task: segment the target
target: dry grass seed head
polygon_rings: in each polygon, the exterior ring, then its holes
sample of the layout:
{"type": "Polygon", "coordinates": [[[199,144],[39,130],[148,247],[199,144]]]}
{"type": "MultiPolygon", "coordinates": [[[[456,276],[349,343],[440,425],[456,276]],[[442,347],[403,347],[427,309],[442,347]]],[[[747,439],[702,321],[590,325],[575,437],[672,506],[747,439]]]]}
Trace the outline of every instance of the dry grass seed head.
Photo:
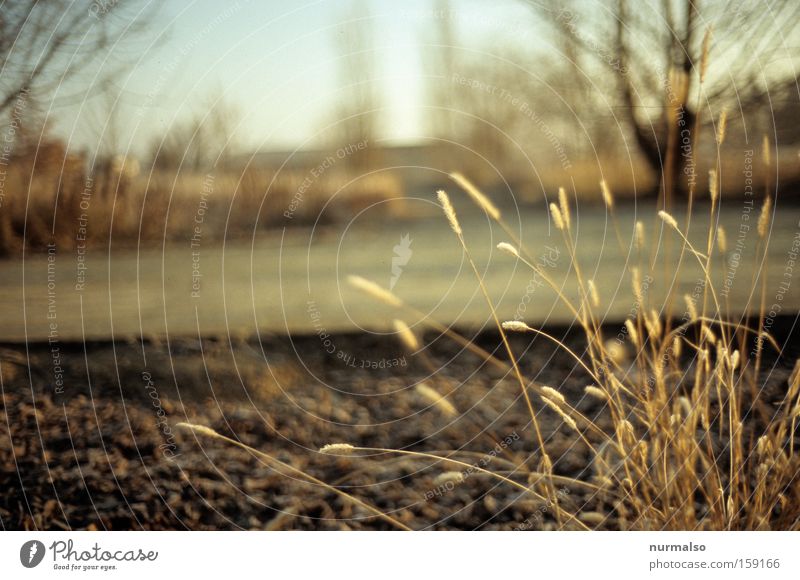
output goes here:
{"type": "Polygon", "coordinates": [[[505,330],[516,332],[526,332],[531,329],[523,322],[515,320],[511,320],[509,321],[504,321],[501,326],[505,330]]]}
{"type": "Polygon", "coordinates": [[[566,404],[566,400],[561,393],[551,387],[547,386],[542,386],[541,389],[547,396],[556,401],[562,404],[566,404]]]}
{"type": "Polygon", "coordinates": [[[672,227],[677,230],[678,228],[678,224],[674,217],[665,211],[661,209],[658,213],[658,215],[662,221],[663,221],[668,225],[672,227]]]}
{"type": "Polygon", "coordinates": [[[616,339],[609,339],[603,344],[603,349],[607,358],[616,364],[621,366],[627,359],[627,350],[624,344],[616,339]]]}
{"type": "Polygon", "coordinates": [[[688,418],[692,415],[693,408],[688,398],[684,396],[680,396],[682,397],[678,397],[678,404],[683,412],[684,416],[688,418]]]}
{"type": "Polygon", "coordinates": [[[757,226],[757,230],[758,234],[761,238],[765,238],[767,233],[770,220],[771,204],[771,197],[767,196],[764,201],[758,221],[757,226]]]}
{"type": "Polygon", "coordinates": [[[672,352],[675,359],[679,359],[682,351],[682,341],[680,337],[674,337],[672,343],[672,352]]]}
{"type": "Polygon", "coordinates": [[[621,442],[626,445],[632,445],[636,440],[633,426],[627,419],[621,419],[616,424],[617,435],[620,441],[621,442]]]}
{"type": "Polygon", "coordinates": [[[424,383],[419,383],[415,388],[416,392],[429,402],[438,407],[441,412],[448,416],[453,416],[457,415],[457,411],[454,405],[446,399],[437,391],[424,383]]]}
{"type": "Polygon", "coordinates": [[[614,199],[611,191],[606,181],[601,179],[600,184],[602,196],[605,204],[609,209],[613,209],[614,203],[614,199]]]}
{"type": "Polygon", "coordinates": [[[641,221],[637,221],[635,225],[635,244],[638,249],[643,249],[645,242],[645,229],[644,225],[641,221]]]}
{"type": "Polygon", "coordinates": [[[635,297],[640,307],[644,304],[644,296],[641,275],[640,271],[638,267],[631,267],[631,279],[632,289],[635,297]]]}
{"type": "Polygon", "coordinates": [[[559,207],[561,214],[561,216],[564,221],[565,226],[568,230],[571,226],[571,213],[567,196],[565,189],[561,186],[558,191],[559,207]]]}
{"type": "Polygon", "coordinates": [[[727,117],[727,109],[723,109],[720,115],[718,124],[717,133],[716,137],[718,145],[722,145],[724,141],[726,133],[727,117]]]}
{"type": "Polygon", "coordinates": [[[451,228],[458,236],[462,236],[463,232],[459,223],[454,209],[447,193],[443,190],[438,190],[437,195],[438,199],[442,206],[451,228]]]}
{"type": "Polygon", "coordinates": [[[789,390],[789,394],[792,395],[796,392],[800,391],[800,358],[796,361],[788,380],[789,390]]]}
{"type": "Polygon", "coordinates": [[[599,295],[595,284],[593,280],[588,280],[588,288],[589,296],[591,300],[593,307],[599,308],[600,304],[599,295]]]}
{"type": "Polygon", "coordinates": [[[710,352],[708,348],[704,348],[698,351],[698,360],[703,363],[704,372],[707,374],[711,371],[711,359],[710,352]]]}
{"type": "Polygon", "coordinates": [[[462,472],[454,471],[447,471],[438,475],[434,480],[433,485],[438,487],[446,485],[450,483],[459,484],[463,482],[465,478],[462,472]]]}
{"type": "Polygon", "coordinates": [[[702,83],[704,82],[707,70],[708,63],[709,61],[710,45],[712,34],[712,29],[710,26],[706,31],[703,40],[701,60],[700,81],[702,83]]]}
{"type": "Polygon", "coordinates": [[[730,366],[731,370],[735,370],[738,366],[740,361],[740,355],[739,350],[734,350],[732,354],[730,356],[730,366]]]}
{"type": "Polygon", "coordinates": [[[461,174],[462,173],[454,172],[450,174],[451,179],[463,189],[471,197],[474,202],[496,221],[500,219],[501,215],[499,210],[488,197],[483,194],[475,185],[461,174]]]}
{"type": "Polygon", "coordinates": [[[565,226],[564,221],[559,208],[555,203],[550,203],[549,207],[552,219],[555,227],[559,230],[564,230],[565,226]]]}
{"type": "Polygon", "coordinates": [[[217,432],[210,428],[203,425],[188,423],[184,422],[176,423],[176,427],[181,428],[185,428],[190,430],[198,434],[208,436],[214,437],[219,435],[217,432]]]}
{"type": "Polygon", "coordinates": [[[610,515],[594,511],[590,511],[588,512],[581,512],[578,516],[580,520],[589,525],[593,526],[597,526],[601,525],[609,520],[610,515]]]}
{"type": "Polygon", "coordinates": [[[717,228],[717,245],[720,253],[725,254],[727,253],[727,239],[726,232],[722,225],[717,228]]]}
{"type": "Polygon", "coordinates": [[[719,185],[717,176],[717,172],[714,168],[709,171],[709,193],[712,203],[716,202],[719,192],[719,185]]]}
{"type": "Polygon", "coordinates": [[[370,295],[374,298],[391,306],[398,307],[402,306],[403,302],[395,295],[389,291],[381,287],[377,284],[360,276],[352,275],[347,277],[348,283],[353,287],[370,295]]]}
{"type": "Polygon", "coordinates": [[[512,245],[505,242],[497,243],[497,249],[515,257],[518,258],[520,257],[518,250],[512,245]]]}
{"type": "Polygon", "coordinates": [[[558,403],[552,400],[547,397],[542,396],[541,399],[546,405],[556,412],[569,427],[577,431],[577,425],[573,418],[568,415],[560,406],[558,403]]]}
{"type": "Polygon", "coordinates": [[[639,345],[639,336],[636,327],[631,319],[627,319],[625,322],[625,326],[630,339],[633,344],[637,346],[639,345]]]}
{"type": "Polygon", "coordinates": [[[319,453],[327,455],[350,455],[355,449],[353,445],[345,443],[333,443],[331,444],[327,444],[320,448],[319,453]]]}
{"type": "Polygon", "coordinates": [[[602,400],[607,400],[608,396],[606,392],[596,386],[592,385],[585,387],[586,394],[602,400]]]}
{"type": "Polygon", "coordinates": [[[607,376],[609,384],[614,392],[617,392],[623,389],[623,385],[619,378],[618,378],[613,374],[608,374],[607,376]]]}
{"type": "Polygon", "coordinates": [[[687,293],[684,295],[684,299],[687,311],[691,320],[696,320],[698,317],[698,312],[696,306],[695,301],[693,297],[687,293]]]}
{"type": "Polygon", "coordinates": [[[645,314],[644,318],[649,337],[654,340],[660,337],[662,329],[659,313],[655,309],[651,309],[649,313],[649,317],[645,314]]]}
{"type": "Polygon", "coordinates": [[[405,322],[396,318],[393,322],[394,327],[401,341],[406,347],[410,351],[414,352],[419,350],[420,344],[415,334],[405,322]]]}

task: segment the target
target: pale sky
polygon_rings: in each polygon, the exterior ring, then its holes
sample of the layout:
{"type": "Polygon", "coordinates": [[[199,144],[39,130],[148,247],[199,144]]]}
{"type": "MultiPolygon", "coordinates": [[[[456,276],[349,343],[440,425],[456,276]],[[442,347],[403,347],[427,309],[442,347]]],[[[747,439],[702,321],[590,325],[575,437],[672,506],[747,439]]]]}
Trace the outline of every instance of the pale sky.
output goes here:
{"type": "MultiPolygon", "coordinates": [[[[347,24],[353,0],[230,0],[166,0],[159,3],[159,9],[147,32],[118,45],[108,55],[103,68],[129,64],[117,78],[118,91],[110,91],[111,97],[98,96],[51,111],[51,125],[56,133],[69,141],[71,147],[93,150],[100,134],[117,133],[115,151],[146,155],[148,144],[161,137],[173,122],[213,107],[209,100],[221,96],[240,112],[236,136],[244,151],[319,147],[320,130],[337,119],[336,108],[343,96],[337,35],[352,33],[353,28],[347,24]],[[109,115],[116,94],[120,95],[115,115],[109,115]]],[[[561,47],[550,46],[531,9],[520,0],[450,0],[450,14],[440,14],[437,0],[363,0],[365,24],[372,33],[375,84],[381,94],[380,134],[393,141],[410,143],[425,135],[427,74],[431,71],[425,64],[426,43],[435,41],[435,27],[444,17],[453,23],[457,49],[464,61],[485,58],[490,68],[496,63],[491,54],[501,54],[508,44],[558,60],[561,47]]],[[[714,54],[716,68],[723,75],[738,64],[721,50],[714,54]]],[[[575,4],[584,10],[583,18],[592,19],[591,11],[608,8],[604,0],[589,0],[575,4]]],[[[533,78],[540,70],[541,56],[521,63],[533,78]]],[[[607,102],[604,110],[578,111],[582,116],[611,115],[616,102],[607,102]]],[[[740,40],[733,36],[734,45],[745,48],[761,41],[744,34],[740,40]]],[[[74,83],[95,84],[95,71],[83,71],[74,83]]],[[[131,4],[118,4],[127,10],[115,18],[132,20],[131,4]]],[[[61,97],[76,93],[74,87],[64,86],[61,97]]],[[[105,4],[116,0],[94,0],[105,4]]],[[[156,0],[130,0],[145,3],[156,0]]]]}
{"type": "MultiPolygon", "coordinates": [[[[240,0],[231,2],[167,0],[146,34],[118,51],[132,65],[117,81],[122,89],[116,120],[123,148],[138,153],[178,117],[203,108],[210,97],[221,95],[241,112],[240,134],[249,149],[281,149],[312,145],[320,127],[331,121],[340,92],[335,35],[345,33],[342,23],[348,14],[349,0],[322,0],[295,2],[240,0]],[[153,42],[161,33],[165,37],[160,44],[153,42]]],[[[429,41],[437,15],[434,0],[373,0],[366,2],[370,26],[374,36],[374,63],[385,108],[380,121],[385,137],[405,143],[417,139],[424,125],[424,111],[420,108],[424,94],[423,43],[429,41]]],[[[514,0],[496,1],[488,13],[484,0],[457,0],[450,5],[461,45],[471,48],[492,46],[492,40],[512,34],[524,42],[534,26],[530,11],[514,0]]],[[[74,147],[93,146],[108,117],[109,98],[96,96],[85,102],[63,107],[53,112],[55,132],[68,138],[74,147]]]]}

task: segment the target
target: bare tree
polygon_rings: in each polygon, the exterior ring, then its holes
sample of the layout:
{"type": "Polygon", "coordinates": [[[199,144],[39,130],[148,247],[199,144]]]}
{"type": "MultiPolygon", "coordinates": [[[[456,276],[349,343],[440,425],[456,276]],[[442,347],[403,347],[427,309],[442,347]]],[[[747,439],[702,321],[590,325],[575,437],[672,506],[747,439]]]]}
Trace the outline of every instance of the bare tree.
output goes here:
{"type": "Polygon", "coordinates": [[[339,55],[339,71],[342,87],[342,94],[337,107],[337,116],[336,147],[349,146],[363,143],[367,146],[357,154],[348,155],[347,163],[352,167],[361,169],[376,163],[380,97],[379,90],[376,84],[373,48],[373,37],[369,12],[363,0],[352,0],[346,12],[343,26],[336,31],[335,42],[339,55]]]}
{"type": "Polygon", "coordinates": [[[616,107],[614,114],[627,126],[642,157],[653,171],[664,176],[663,190],[669,195],[672,189],[685,190],[692,186],[694,177],[688,169],[697,137],[696,124],[699,112],[710,118],[703,109],[706,104],[744,114],[744,107],[763,106],[769,91],[795,83],[794,56],[788,47],[797,42],[796,22],[800,14],[800,3],[789,0],[743,2],[683,0],[652,0],[634,3],[627,0],[616,0],[591,4],[573,2],[526,2],[545,24],[566,56],[575,62],[577,74],[591,76],[596,86],[608,91],[601,95],[616,107]],[[675,184],[670,183],[673,176],[681,176],[675,184]]]}
{"type": "Polygon", "coordinates": [[[471,176],[479,181],[497,179],[496,167],[507,173],[517,159],[512,156],[515,148],[531,146],[530,119],[524,114],[531,111],[532,77],[524,68],[531,57],[522,47],[503,39],[481,52],[462,50],[456,24],[459,15],[449,0],[437,0],[434,6],[432,26],[425,33],[422,56],[426,68],[428,109],[427,125],[437,144],[437,157],[443,168],[450,170],[469,161],[476,154],[489,160],[487,164],[471,166],[471,176]],[[456,141],[458,145],[450,145],[450,140],[456,141]]]}
{"type": "Polygon", "coordinates": [[[429,79],[428,88],[429,96],[434,106],[430,111],[428,122],[431,131],[436,137],[450,139],[455,135],[454,115],[449,109],[452,102],[455,90],[453,82],[453,75],[457,70],[457,36],[454,24],[454,14],[451,8],[450,0],[436,0],[434,6],[434,26],[431,32],[432,37],[425,48],[424,55],[429,79]]]}
{"type": "Polygon", "coordinates": [[[226,99],[220,91],[215,91],[204,99],[194,112],[174,123],[165,135],[154,140],[151,146],[151,160],[155,166],[164,169],[174,169],[182,167],[195,171],[208,171],[216,167],[224,167],[239,150],[239,143],[234,132],[240,113],[239,108],[226,99]]]}
{"type": "MultiPolygon", "coordinates": [[[[103,51],[124,36],[132,37],[143,29],[154,9],[143,8],[144,12],[134,9],[133,3],[110,0],[49,0],[45,2],[37,0],[22,0],[15,2],[3,2],[0,18],[0,115],[5,114],[22,94],[35,98],[43,96],[51,97],[57,87],[68,85],[70,80],[101,59],[103,51]]],[[[116,62],[117,68],[106,61],[103,76],[108,77],[116,75],[125,64],[116,62]]],[[[75,87],[71,97],[79,96],[89,87],[75,87]]]]}

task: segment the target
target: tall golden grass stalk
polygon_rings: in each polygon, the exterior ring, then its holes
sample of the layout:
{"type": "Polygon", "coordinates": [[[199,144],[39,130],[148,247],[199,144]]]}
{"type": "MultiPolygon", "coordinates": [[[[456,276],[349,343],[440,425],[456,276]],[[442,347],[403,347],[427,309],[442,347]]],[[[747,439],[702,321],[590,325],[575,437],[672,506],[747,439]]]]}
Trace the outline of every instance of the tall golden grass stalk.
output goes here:
{"type": "MultiPolygon", "coordinates": [[[[365,509],[377,517],[402,530],[410,531],[410,528],[396,519],[358,498],[326,483],[301,470],[294,467],[270,455],[234,439],[225,436],[206,426],[188,423],[178,423],[176,427],[190,430],[194,434],[219,440],[248,451],[272,466],[277,467],[307,482],[321,486],[349,501],[365,509]]],[[[358,449],[348,444],[336,443],[322,448],[320,452],[324,454],[348,454],[358,449]]]]}

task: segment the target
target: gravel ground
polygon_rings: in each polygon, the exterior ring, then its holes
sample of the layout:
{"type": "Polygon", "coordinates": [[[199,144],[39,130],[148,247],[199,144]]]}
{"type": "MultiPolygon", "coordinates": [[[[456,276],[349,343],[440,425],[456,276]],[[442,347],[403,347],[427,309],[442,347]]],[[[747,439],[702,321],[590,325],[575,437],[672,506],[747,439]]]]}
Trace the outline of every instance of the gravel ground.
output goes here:
{"type": "MultiPolygon", "coordinates": [[[[14,346],[0,348],[3,405],[0,409],[0,523],[4,529],[322,529],[387,529],[391,526],[321,485],[310,483],[242,449],[174,427],[181,420],[207,425],[378,507],[413,529],[552,529],[556,523],[547,507],[520,495],[519,490],[474,472],[456,486],[436,477],[454,468],[440,462],[379,453],[366,457],[336,457],[317,453],[320,446],[334,442],[426,452],[453,452],[469,464],[484,465],[524,484],[527,478],[516,466],[536,463],[534,437],[517,383],[449,343],[429,336],[424,354],[406,355],[393,338],[363,334],[330,336],[334,351],[318,337],[265,337],[232,343],[226,340],[106,343],[14,346]],[[420,380],[447,396],[459,413],[453,418],[412,388],[420,380]]],[[[577,371],[569,359],[542,342],[514,337],[525,375],[558,388],[580,411],[603,424],[607,421],[596,401],[581,396],[588,378],[577,371]]],[[[551,411],[543,410],[539,419],[558,474],[592,480],[590,453],[551,411]]],[[[558,493],[566,509],[610,515],[598,527],[616,528],[613,511],[605,499],[575,486],[563,486],[558,493]]],[[[793,360],[777,361],[770,383],[776,401],[793,360]]],[[[485,349],[496,349],[498,336],[489,334],[477,338],[485,349]]],[[[566,337],[578,349],[580,341],[566,337]]]]}

